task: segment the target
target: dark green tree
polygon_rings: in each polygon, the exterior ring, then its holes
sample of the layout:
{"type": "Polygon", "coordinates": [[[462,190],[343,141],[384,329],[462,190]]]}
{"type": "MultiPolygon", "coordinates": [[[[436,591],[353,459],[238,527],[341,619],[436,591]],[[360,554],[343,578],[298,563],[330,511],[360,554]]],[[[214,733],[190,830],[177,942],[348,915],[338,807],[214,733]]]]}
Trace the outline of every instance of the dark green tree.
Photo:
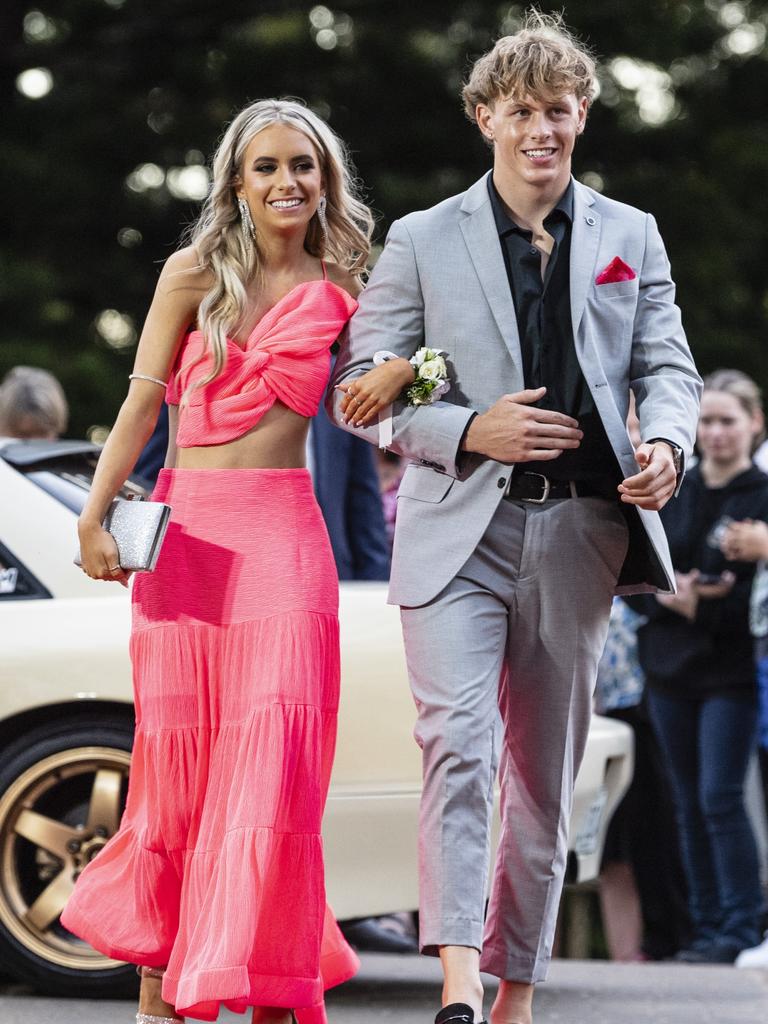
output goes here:
{"type": "MultiPolygon", "coordinates": [[[[471,60],[518,23],[524,6],[486,2],[343,0],[339,6],[189,0],[7,0],[0,11],[0,81],[3,103],[0,191],[3,203],[0,249],[0,374],[18,362],[46,366],[61,378],[72,404],[71,434],[82,435],[93,424],[110,424],[124,392],[138,332],[161,265],[196,212],[206,162],[226,121],[248,100],[267,95],[301,95],[347,140],[378,216],[380,239],[392,219],[466,187],[489,166],[489,154],[460,110],[459,86],[471,60]]],[[[765,275],[768,213],[768,128],[762,106],[768,87],[765,39],[768,10],[767,0],[684,2],[677,0],[624,0],[600,3],[572,0],[565,11],[568,23],[601,57],[601,91],[575,159],[575,173],[596,188],[655,213],[668,245],[689,335],[701,369],[736,364],[768,385],[764,338],[768,309],[765,275]]]]}

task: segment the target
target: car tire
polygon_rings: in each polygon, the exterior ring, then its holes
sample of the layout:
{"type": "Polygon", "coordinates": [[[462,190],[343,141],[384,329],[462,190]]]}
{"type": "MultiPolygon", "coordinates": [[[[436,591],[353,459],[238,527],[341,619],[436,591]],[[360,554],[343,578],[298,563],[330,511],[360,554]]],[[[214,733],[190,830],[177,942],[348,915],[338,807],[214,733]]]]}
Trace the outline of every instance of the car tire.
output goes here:
{"type": "Polygon", "coordinates": [[[125,997],[136,993],[138,981],[134,967],[104,956],[66,930],[58,919],[79,872],[99,851],[118,827],[126,796],[133,728],[128,713],[122,717],[111,711],[36,727],[0,752],[0,960],[6,973],[42,994],[90,998],[125,997]]]}

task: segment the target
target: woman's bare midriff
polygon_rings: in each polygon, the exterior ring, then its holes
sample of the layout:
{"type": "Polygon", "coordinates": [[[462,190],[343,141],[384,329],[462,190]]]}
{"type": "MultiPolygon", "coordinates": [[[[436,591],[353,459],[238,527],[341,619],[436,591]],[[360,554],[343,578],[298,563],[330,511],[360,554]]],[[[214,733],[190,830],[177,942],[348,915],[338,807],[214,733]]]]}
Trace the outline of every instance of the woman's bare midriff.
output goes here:
{"type": "Polygon", "coordinates": [[[245,434],[229,442],[207,446],[176,448],[175,467],[183,469],[244,469],[267,468],[304,468],[306,464],[305,453],[309,419],[294,412],[277,401],[255,426],[245,434]]]}

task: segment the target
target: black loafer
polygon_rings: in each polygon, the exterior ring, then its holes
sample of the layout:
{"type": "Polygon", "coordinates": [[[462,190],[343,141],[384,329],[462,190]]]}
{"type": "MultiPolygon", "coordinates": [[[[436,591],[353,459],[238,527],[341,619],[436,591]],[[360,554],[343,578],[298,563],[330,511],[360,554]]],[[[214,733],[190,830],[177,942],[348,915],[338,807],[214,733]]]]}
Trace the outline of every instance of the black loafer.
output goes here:
{"type": "MultiPolygon", "coordinates": [[[[469,1024],[474,1024],[474,1013],[472,1009],[469,1005],[460,1003],[454,1003],[445,1007],[436,1015],[435,1024],[469,1024]]],[[[482,1024],[487,1024],[486,1020],[479,1023],[482,1024]]]]}
{"type": "Polygon", "coordinates": [[[358,950],[376,952],[401,954],[418,952],[418,943],[411,936],[402,934],[384,926],[375,918],[367,918],[344,923],[341,927],[344,936],[350,944],[358,950]]]}

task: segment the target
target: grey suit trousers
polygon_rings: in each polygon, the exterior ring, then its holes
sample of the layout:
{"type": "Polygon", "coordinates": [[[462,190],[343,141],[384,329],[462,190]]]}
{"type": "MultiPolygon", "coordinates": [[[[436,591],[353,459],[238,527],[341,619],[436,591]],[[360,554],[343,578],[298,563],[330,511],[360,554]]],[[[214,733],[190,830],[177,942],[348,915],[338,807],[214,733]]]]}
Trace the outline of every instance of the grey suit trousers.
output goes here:
{"type": "Polygon", "coordinates": [[[589,497],[548,501],[542,505],[502,501],[478,547],[451,582],[429,604],[401,609],[410,680],[418,711],[416,738],[423,751],[423,788],[419,850],[421,885],[420,927],[423,952],[435,953],[440,945],[463,945],[482,949],[481,969],[498,977],[523,982],[543,980],[549,963],[567,856],[567,834],[575,777],[586,745],[597,664],[604,645],[612,597],[628,544],[628,529],[618,501],[589,497]],[[502,832],[493,875],[487,921],[483,920],[487,888],[494,781],[500,760],[502,832]]]}

